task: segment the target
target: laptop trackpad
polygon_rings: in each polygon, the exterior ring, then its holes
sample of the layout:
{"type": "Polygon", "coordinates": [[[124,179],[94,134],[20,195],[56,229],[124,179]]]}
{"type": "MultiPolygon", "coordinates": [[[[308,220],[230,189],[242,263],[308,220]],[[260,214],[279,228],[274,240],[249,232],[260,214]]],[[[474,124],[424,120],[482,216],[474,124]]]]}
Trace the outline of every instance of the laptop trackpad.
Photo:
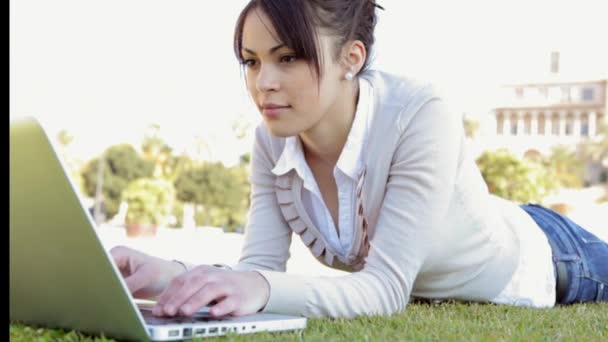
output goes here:
{"type": "Polygon", "coordinates": [[[147,324],[158,325],[170,324],[183,323],[195,323],[215,321],[221,321],[226,319],[214,317],[208,312],[199,312],[191,316],[184,316],[162,317],[154,316],[151,310],[147,309],[140,309],[141,312],[144,319],[147,324]]]}
{"type": "Polygon", "coordinates": [[[152,314],[152,310],[156,303],[152,301],[145,301],[137,300],[136,303],[143,317],[148,324],[164,324],[187,323],[205,322],[212,321],[219,321],[223,319],[214,317],[210,314],[210,306],[203,307],[197,312],[191,316],[184,316],[162,317],[155,316],[152,314]]]}

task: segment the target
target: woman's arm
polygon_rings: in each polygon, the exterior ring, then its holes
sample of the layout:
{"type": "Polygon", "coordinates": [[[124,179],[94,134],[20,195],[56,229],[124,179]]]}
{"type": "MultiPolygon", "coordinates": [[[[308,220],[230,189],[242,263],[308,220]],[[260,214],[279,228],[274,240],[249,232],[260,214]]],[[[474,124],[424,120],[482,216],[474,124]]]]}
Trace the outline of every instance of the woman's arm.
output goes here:
{"type": "MultiPolygon", "coordinates": [[[[365,266],[360,272],[340,277],[315,277],[297,276],[269,271],[260,271],[270,284],[270,297],[264,311],[308,316],[353,317],[366,314],[391,314],[405,310],[416,277],[427,255],[434,236],[443,227],[437,227],[446,214],[454,186],[463,134],[461,117],[447,111],[440,100],[434,99],[424,105],[407,124],[403,130],[393,158],[385,195],[365,266]]],[[[369,134],[382,134],[380,131],[369,134]]]]}
{"type": "Polygon", "coordinates": [[[290,256],[289,251],[292,235],[292,231],[283,217],[277,200],[274,188],[275,176],[271,171],[274,166],[271,156],[269,137],[262,131],[263,127],[261,126],[256,129],[256,136],[252,156],[250,181],[252,188],[251,201],[245,233],[244,243],[238,264],[233,268],[237,270],[271,270],[284,272],[286,268],[286,263],[290,256]]]}

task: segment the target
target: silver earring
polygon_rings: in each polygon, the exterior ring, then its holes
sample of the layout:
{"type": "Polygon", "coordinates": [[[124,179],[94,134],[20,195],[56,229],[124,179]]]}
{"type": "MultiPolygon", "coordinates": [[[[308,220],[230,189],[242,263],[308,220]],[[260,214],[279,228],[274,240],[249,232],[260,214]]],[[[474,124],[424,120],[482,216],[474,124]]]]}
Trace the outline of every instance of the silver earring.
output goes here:
{"type": "Polygon", "coordinates": [[[348,71],[345,75],[345,79],[349,81],[353,79],[354,75],[352,71],[348,71]]]}

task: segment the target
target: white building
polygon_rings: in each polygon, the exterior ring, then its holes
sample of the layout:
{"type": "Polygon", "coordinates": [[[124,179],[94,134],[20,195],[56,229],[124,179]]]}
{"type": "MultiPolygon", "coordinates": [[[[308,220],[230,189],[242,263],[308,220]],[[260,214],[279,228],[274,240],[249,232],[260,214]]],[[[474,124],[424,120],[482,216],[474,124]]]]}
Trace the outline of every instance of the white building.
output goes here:
{"type": "MultiPolygon", "coordinates": [[[[552,66],[552,73],[543,79],[501,86],[497,102],[487,119],[480,123],[480,131],[479,144],[486,150],[494,150],[505,147],[521,157],[528,156],[549,155],[555,145],[565,145],[574,149],[581,142],[587,139],[599,139],[599,131],[603,124],[608,124],[607,115],[608,79],[588,80],[567,79],[557,73],[557,66],[552,66]]],[[[585,180],[589,183],[595,183],[602,179],[608,165],[590,165],[587,168],[585,180]]]]}

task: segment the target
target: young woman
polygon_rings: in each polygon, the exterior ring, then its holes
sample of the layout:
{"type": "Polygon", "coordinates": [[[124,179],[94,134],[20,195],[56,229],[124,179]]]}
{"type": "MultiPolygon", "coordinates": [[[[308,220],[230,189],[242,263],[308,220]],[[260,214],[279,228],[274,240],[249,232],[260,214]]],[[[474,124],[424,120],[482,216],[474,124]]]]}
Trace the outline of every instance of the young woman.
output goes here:
{"type": "Polygon", "coordinates": [[[135,298],[157,297],[156,315],[188,315],[209,304],[213,315],[244,315],[260,311],[311,316],[346,317],[403,312],[411,298],[446,299],[544,307],[562,303],[608,300],[608,245],[563,216],[537,205],[521,205],[490,195],[472,155],[465,149],[462,118],[448,110],[432,86],[368,69],[370,51],[373,45],[377,5],[371,0],[252,0],[243,10],[235,27],[235,53],[245,69],[248,90],[264,119],[257,129],[251,168],[252,196],[242,256],[235,267],[216,265],[186,265],[177,261],[164,260],[124,247],[115,247],[111,252],[135,298]],[[285,274],[291,238],[295,231],[321,263],[352,272],[342,277],[308,277],[285,274]]]}

